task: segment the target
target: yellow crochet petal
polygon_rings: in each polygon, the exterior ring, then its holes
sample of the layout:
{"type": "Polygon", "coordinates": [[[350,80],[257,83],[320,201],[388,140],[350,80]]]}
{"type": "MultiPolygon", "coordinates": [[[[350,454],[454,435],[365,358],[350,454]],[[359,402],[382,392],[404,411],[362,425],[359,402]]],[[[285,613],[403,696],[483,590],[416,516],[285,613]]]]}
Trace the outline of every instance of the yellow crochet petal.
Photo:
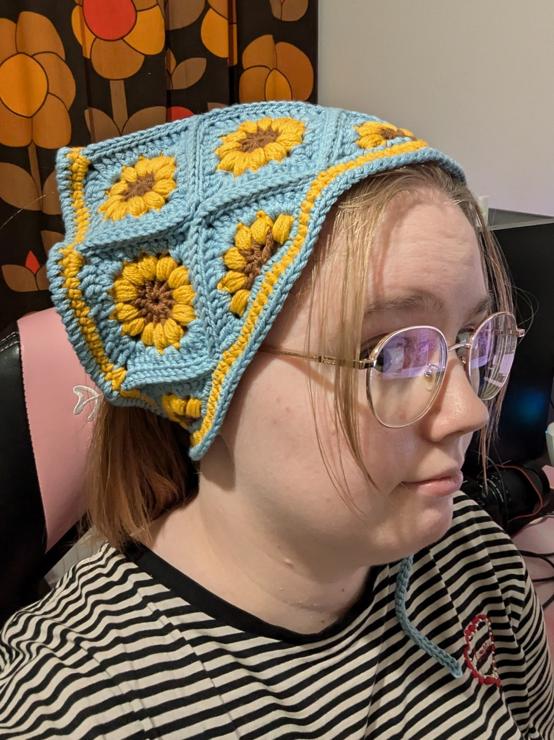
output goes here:
{"type": "Polygon", "coordinates": [[[294,220],[292,216],[285,214],[280,214],[274,222],[272,230],[272,235],[275,241],[276,241],[280,244],[284,244],[287,240],[289,236],[294,220]]]}
{"type": "Polygon", "coordinates": [[[145,281],[142,271],[139,269],[138,264],[130,263],[125,265],[122,271],[122,277],[127,281],[137,286],[143,285],[145,281]]]}
{"type": "Polygon", "coordinates": [[[157,263],[158,261],[156,257],[152,255],[147,255],[139,261],[137,265],[140,272],[143,278],[143,282],[148,281],[154,280],[156,276],[157,263]]]}
{"type": "Polygon", "coordinates": [[[160,179],[153,184],[152,191],[156,193],[165,198],[175,189],[176,185],[174,180],[170,179],[160,179]]]}
{"type": "Polygon", "coordinates": [[[172,318],[167,318],[165,321],[163,326],[166,338],[171,344],[178,344],[180,340],[184,334],[182,327],[172,318]]]}
{"type": "Polygon", "coordinates": [[[249,250],[252,245],[252,234],[249,228],[240,222],[237,228],[235,236],[235,244],[238,249],[245,250],[249,250]]]}
{"type": "Polygon", "coordinates": [[[133,217],[138,217],[144,214],[148,209],[143,197],[139,196],[134,196],[127,200],[127,210],[133,217]]]}
{"type": "Polygon", "coordinates": [[[264,244],[273,226],[273,221],[269,216],[262,211],[259,211],[256,219],[250,227],[253,239],[259,244],[264,244]]]}
{"type": "Polygon", "coordinates": [[[366,148],[375,148],[383,145],[386,141],[382,135],[375,133],[373,134],[364,136],[358,142],[361,147],[366,148]]]}
{"type": "Polygon", "coordinates": [[[154,345],[158,350],[162,350],[166,348],[170,343],[170,342],[166,336],[163,324],[161,323],[156,323],[154,326],[154,332],[153,337],[154,341],[154,345]]]}
{"type": "Polygon", "coordinates": [[[160,281],[166,281],[169,277],[172,272],[177,269],[177,263],[172,257],[168,255],[160,258],[157,263],[156,268],[156,279],[160,281]]]}
{"type": "Polygon", "coordinates": [[[180,416],[184,416],[186,407],[186,400],[173,396],[175,397],[171,397],[170,408],[173,414],[180,416]]]}
{"type": "Polygon", "coordinates": [[[146,324],[142,332],[141,338],[142,342],[146,345],[153,345],[154,341],[154,324],[151,322],[146,324]]]}
{"type": "Polygon", "coordinates": [[[267,156],[266,158],[265,148],[260,147],[243,156],[247,156],[247,166],[254,170],[254,171],[265,165],[268,160],[267,156]]]}
{"type": "Polygon", "coordinates": [[[295,143],[294,145],[301,143],[304,130],[304,125],[300,122],[289,119],[282,119],[282,122],[278,126],[274,126],[279,132],[279,136],[277,137],[277,141],[281,142],[285,139],[295,143]]]}
{"type": "Polygon", "coordinates": [[[123,180],[129,183],[135,183],[138,177],[136,169],[134,167],[126,166],[122,171],[121,175],[123,180]]]}
{"type": "Polygon", "coordinates": [[[141,333],[145,327],[146,321],[143,317],[140,317],[128,322],[125,322],[122,326],[122,331],[126,334],[131,336],[135,336],[141,333]]]}
{"type": "Polygon", "coordinates": [[[188,270],[183,266],[181,266],[176,269],[172,271],[167,280],[169,287],[173,289],[180,287],[188,282],[188,270]]]}
{"type": "Polygon", "coordinates": [[[158,193],[153,191],[150,191],[144,194],[143,199],[146,206],[150,209],[160,209],[166,202],[164,197],[158,193]]]}
{"type": "Polygon", "coordinates": [[[233,271],[229,271],[220,281],[218,285],[219,289],[234,293],[247,285],[247,277],[242,273],[233,271]]]}
{"type": "Polygon", "coordinates": [[[235,138],[231,139],[228,136],[225,141],[225,142],[218,147],[215,152],[218,157],[222,157],[229,152],[237,150],[240,144],[240,140],[245,138],[244,132],[240,134],[240,139],[235,138]]]}
{"type": "Polygon", "coordinates": [[[267,129],[271,127],[273,123],[273,119],[272,119],[268,117],[264,117],[264,118],[258,120],[257,123],[257,128],[260,130],[266,131],[267,129]]]}
{"type": "Polygon", "coordinates": [[[173,290],[173,297],[177,303],[186,304],[191,304],[195,296],[194,290],[190,284],[186,284],[177,288],[173,290]]]}
{"type": "Polygon", "coordinates": [[[125,303],[117,303],[115,309],[115,313],[119,321],[129,321],[136,318],[140,316],[139,309],[132,305],[125,303]]]}
{"type": "Polygon", "coordinates": [[[151,163],[148,159],[144,158],[139,158],[135,164],[134,167],[138,177],[144,177],[152,172],[152,167],[151,163]]]}
{"type": "Polygon", "coordinates": [[[186,404],[186,411],[185,409],[186,416],[193,418],[201,418],[201,400],[194,398],[190,398],[186,404]]]}
{"type": "Polygon", "coordinates": [[[185,326],[192,322],[196,317],[194,309],[191,305],[187,304],[175,304],[171,310],[171,317],[176,321],[185,326]]]}
{"type": "Polygon", "coordinates": [[[268,144],[264,147],[265,154],[268,159],[280,161],[286,157],[288,153],[286,147],[280,142],[275,141],[268,144]]]}
{"type": "Polygon", "coordinates": [[[246,308],[250,292],[251,291],[245,290],[238,290],[233,296],[230,303],[230,310],[238,316],[242,316],[246,308]]]}
{"type": "Polygon", "coordinates": [[[127,192],[128,188],[128,182],[120,180],[111,187],[109,192],[110,196],[117,195],[122,195],[127,192]]]}
{"type": "Polygon", "coordinates": [[[138,292],[135,285],[130,281],[123,279],[117,279],[113,285],[113,294],[116,301],[121,302],[131,302],[137,298],[138,292]]]}
{"type": "Polygon", "coordinates": [[[232,171],[235,175],[241,173],[245,168],[244,162],[245,160],[245,156],[242,152],[235,150],[227,153],[222,157],[218,168],[232,171]]]}
{"type": "Polygon", "coordinates": [[[173,161],[166,161],[164,157],[164,162],[161,162],[159,166],[155,168],[155,176],[157,181],[167,179],[171,179],[175,171],[175,165],[173,161]]]}
{"type": "Polygon", "coordinates": [[[99,208],[104,212],[106,218],[110,218],[113,220],[119,220],[126,216],[128,211],[127,205],[126,201],[123,201],[112,199],[99,208]]]}
{"type": "Polygon", "coordinates": [[[236,145],[243,141],[246,137],[247,133],[241,126],[238,130],[225,135],[222,139],[223,144],[221,145],[228,143],[232,143],[236,145]]]}
{"type": "Polygon", "coordinates": [[[258,121],[253,121],[247,120],[242,123],[240,127],[243,131],[249,134],[257,133],[258,127],[258,121]]]}
{"type": "Polygon", "coordinates": [[[235,247],[228,250],[224,257],[224,262],[227,267],[232,270],[238,271],[242,271],[247,264],[246,260],[239,250],[235,247]]]}

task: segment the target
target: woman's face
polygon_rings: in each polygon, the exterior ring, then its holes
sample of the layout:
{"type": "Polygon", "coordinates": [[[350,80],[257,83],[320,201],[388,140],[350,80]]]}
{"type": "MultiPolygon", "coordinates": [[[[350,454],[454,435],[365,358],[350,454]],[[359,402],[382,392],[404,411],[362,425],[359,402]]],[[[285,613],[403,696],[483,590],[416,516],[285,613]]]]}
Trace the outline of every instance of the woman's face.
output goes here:
{"type": "MultiPolygon", "coordinates": [[[[287,554],[328,568],[377,564],[402,558],[439,539],[450,526],[453,495],[431,496],[412,485],[460,468],[472,434],[487,423],[488,411],[472,390],[460,361],[451,353],[441,392],[426,416],[408,428],[392,429],[383,427],[374,417],[366,401],[364,377],[360,378],[359,415],[362,456],[375,485],[369,485],[348,452],[345,441],[326,412],[317,417],[320,439],[333,460],[341,447],[345,477],[358,513],[348,506],[334,487],[325,468],[317,441],[307,381],[308,373],[317,387],[317,402],[332,408],[332,369],[301,359],[258,353],[240,384],[221,432],[232,461],[237,513],[243,523],[261,528],[287,554]]],[[[372,311],[364,321],[362,343],[409,325],[426,324],[440,328],[451,346],[463,329],[477,326],[486,314],[473,311],[487,296],[476,236],[461,210],[438,193],[423,190],[414,197],[397,196],[387,208],[373,243],[366,304],[414,297],[412,307],[372,311]]],[[[309,313],[309,295],[294,303],[289,300],[266,340],[269,345],[303,352],[309,313]]],[[[328,334],[339,331],[336,308],[328,302],[324,307],[328,334]]],[[[322,266],[321,280],[330,278],[325,270],[337,270],[336,261],[322,266]]],[[[341,249],[340,233],[332,251],[341,249]]]]}

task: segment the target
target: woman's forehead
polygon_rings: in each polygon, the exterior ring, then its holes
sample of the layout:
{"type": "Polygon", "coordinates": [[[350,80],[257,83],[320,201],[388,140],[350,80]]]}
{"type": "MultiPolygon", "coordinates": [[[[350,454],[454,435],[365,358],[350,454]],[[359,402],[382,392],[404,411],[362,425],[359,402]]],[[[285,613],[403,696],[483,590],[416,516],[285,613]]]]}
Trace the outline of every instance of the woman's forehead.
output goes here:
{"type": "Polygon", "coordinates": [[[452,202],[432,199],[392,204],[383,221],[382,226],[377,229],[369,260],[368,288],[371,301],[396,293],[423,291],[436,296],[443,301],[455,290],[468,291],[468,281],[481,290],[485,283],[479,246],[475,232],[461,209],[452,202]]]}
{"type": "Polygon", "coordinates": [[[351,298],[363,282],[363,301],[359,304],[362,313],[378,318],[392,316],[409,321],[410,314],[440,315],[444,308],[464,316],[486,300],[488,296],[477,237],[461,208],[440,193],[426,191],[403,197],[395,197],[386,208],[370,243],[359,235],[347,235],[333,228],[331,219],[325,224],[320,240],[329,247],[320,261],[315,283],[311,283],[312,265],[308,264],[295,287],[278,324],[290,324],[300,328],[323,314],[328,331],[332,332],[342,313],[340,303],[346,299],[343,284],[351,298]],[[367,275],[361,270],[360,249],[367,250],[367,275]],[[352,236],[360,241],[352,250],[352,236]],[[308,308],[313,299],[313,312],[308,308]]]}

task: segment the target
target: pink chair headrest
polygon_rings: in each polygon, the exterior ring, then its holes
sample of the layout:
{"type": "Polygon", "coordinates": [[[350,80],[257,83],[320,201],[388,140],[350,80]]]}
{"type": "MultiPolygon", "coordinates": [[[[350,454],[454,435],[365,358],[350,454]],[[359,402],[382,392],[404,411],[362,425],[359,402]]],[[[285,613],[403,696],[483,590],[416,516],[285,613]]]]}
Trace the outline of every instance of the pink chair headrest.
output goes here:
{"type": "Polygon", "coordinates": [[[83,516],[85,506],[83,495],[83,476],[85,460],[95,417],[101,396],[97,388],[81,365],[68,339],[62,323],[54,308],[27,315],[18,321],[24,391],[35,462],[43,503],[47,535],[47,551],[83,516]]]}

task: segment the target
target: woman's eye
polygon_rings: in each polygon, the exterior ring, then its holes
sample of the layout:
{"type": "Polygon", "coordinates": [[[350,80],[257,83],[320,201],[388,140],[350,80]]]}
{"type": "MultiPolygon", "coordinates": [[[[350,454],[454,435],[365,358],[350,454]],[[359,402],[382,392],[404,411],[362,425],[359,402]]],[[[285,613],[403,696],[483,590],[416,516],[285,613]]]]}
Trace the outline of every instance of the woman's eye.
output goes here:
{"type": "Polygon", "coordinates": [[[457,341],[466,341],[469,336],[475,332],[476,327],[467,327],[463,329],[458,333],[457,341]]]}
{"type": "Polygon", "coordinates": [[[371,339],[363,343],[360,350],[360,354],[359,359],[362,360],[367,359],[373,350],[382,338],[387,335],[382,335],[382,336],[371,339]]]}

